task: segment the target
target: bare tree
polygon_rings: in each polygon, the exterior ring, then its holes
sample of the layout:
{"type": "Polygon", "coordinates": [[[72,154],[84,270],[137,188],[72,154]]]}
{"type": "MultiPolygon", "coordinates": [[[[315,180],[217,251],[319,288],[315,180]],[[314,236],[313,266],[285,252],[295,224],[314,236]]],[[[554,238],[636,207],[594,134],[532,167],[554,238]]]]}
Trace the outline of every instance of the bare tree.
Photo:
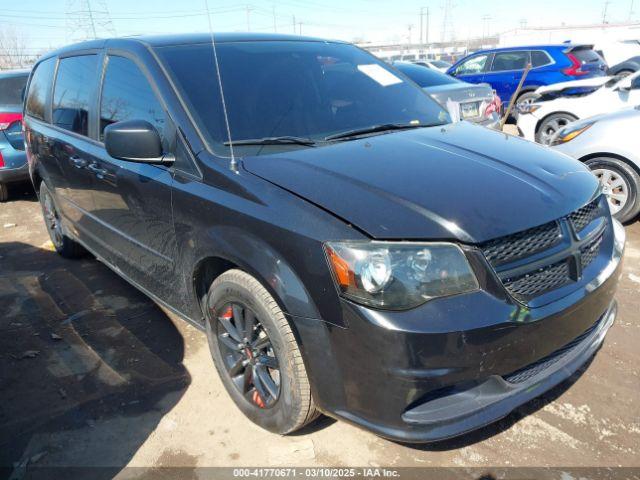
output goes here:
{"type": "Polygon", "coordinates": [[[24,36],[12,28],[0,30],[0,70],[15,68],[21,68],[29,66],[34,63],[37,57],[28,53],[24,36]]]}

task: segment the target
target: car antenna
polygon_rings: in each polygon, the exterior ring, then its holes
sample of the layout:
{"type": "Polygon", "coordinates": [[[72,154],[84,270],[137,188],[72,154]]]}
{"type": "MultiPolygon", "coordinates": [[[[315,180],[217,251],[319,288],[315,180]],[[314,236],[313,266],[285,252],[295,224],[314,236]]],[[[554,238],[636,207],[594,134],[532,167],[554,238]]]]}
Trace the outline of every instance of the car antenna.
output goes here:
{"type": "Polygon", "coordinates": [[[229,141],[229,145],[231,158],[229,168],[236,173],[238,173],[237,164],[235,157],[233,145],[231,138],[231,133],[229,120],[226,105],[218,59],[217,55],[217,51],[215,43],[215,38],[212,26],[211,18],[211,14],[209,9],[208,0],[204,0],[210,37],[213,51],[214,61],[221,99],[227,134],[229,141]]]}

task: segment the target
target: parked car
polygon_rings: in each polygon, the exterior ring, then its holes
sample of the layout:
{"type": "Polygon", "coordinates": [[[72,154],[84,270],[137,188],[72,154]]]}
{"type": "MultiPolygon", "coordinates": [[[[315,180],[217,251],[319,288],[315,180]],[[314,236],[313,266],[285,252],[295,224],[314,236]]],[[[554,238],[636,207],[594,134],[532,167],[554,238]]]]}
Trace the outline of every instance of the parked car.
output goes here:
{"type": "Polygon", "coordinates": [[[448,114],[416,85],[367,52],[346,43],[283,35],[236,33],[146,37],[89,41],[53,52],[38,60],[28,86],[25,123],[30,170],[53,244],[61,256],[74,257],[86,249],[157,302],[205,332],[220,379],[235,403],[255,424],[282,435],[303,427],[322,412],[402,442],[427,442],[462,434],[496,420],[573,375],[598,350],[616,314],[614,298],[624,244],[624,229],[610,214],[595,177],[578,161],[518,138],[463,122],[451,123],[448,114]]]}
{"type": "Polygon", "coordinates": [[[613,66],[608,69],[608,76],[617,76],[621,78],[632,74],[640,70],[640,56],[636,56],[627,59],[613,66]]]}
{"type": "Polygon", "coordinates": [[[517,126],[521,135],[530,140],[545,144],[550,143],[556,132],[570,123],[579,119],[613,111],[640,103],[640,71],[624,78],[608,77],[563,83],[541,88],[536,91],[537,96],[533,103],[520,107],[520,114],[517,121],[517,126]]]}
{"type": "Polygon", "coordinates": [[[443,107],[448,110],[452,118],[456,120],[467,120],[491,128],[498,129],[500,124],[501,100],[490,86],[486,84],[475,85],[464,82],[442,73],[417,64],[405,62],[394,62],[393,66],[422,88],[443,107]]]}
{"type": "Polygon", "coordinates": [[[640,155],[639,142],[636,137],[640,123],[640,105],[611,113],[588,118],[573,123],[557,132],[551,143],[553,148],[585,163],[600,181],[612,214],[622,222],[630,221],[640,213],[640,155]]]}
{"type": "Polygon", "coordinates": [[[29,175],[24,148],[24,141],[22,129],[22,98],[29,74],[26,70],[0,71],[0,202],[6,201],[9,196],[8,184],[29,181],[29,175]]]}
{"type": "Polygon", "coordinates": [[[442,60],[429,59],[425,60],[419,60],[412,63],[420,65],[442,72],[446,72],[450,68],[452,64],[442,60]]]}
{"type": "Polygon", "coordinates": [[[636,40],[631,40],[628,41],[599,42],[595,44],[594,49],[607,63],[609,65],[617,65],[632,57],[640,56],[640,43],[636,40]]]}
{"type": "Polygon", "coordinates": [[[601,57],[593,50],[592,45],[580,45],[563,44],[559,45],[544,45],[500,48],[476,52],[460,60],[446,72],[469,83],[487,83],[492,86],[503,101],[508,105],[521,79],[526,66],[530,63],[532,67],[527,76],[517,100],[517,104],[530,102],[536,89],[542,86],[583,78],[605,75],[607,65],[601,57]]]}

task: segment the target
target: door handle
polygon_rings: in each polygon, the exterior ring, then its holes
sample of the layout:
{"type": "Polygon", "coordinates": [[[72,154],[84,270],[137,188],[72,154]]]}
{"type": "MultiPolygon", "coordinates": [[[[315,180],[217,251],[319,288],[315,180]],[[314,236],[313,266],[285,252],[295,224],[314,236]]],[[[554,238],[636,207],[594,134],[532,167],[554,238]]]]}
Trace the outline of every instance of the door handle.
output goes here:
{"type": "Polygon", "coordinates": [[[87,166],[88,170],[95,174],[97,178],[102,179],[107,174],[107,170],[100,168],[96,163],[92,163],[87,166]]]}
{"type": "Polygon", "coordinates": [[[76,168],[82,168],[86,167],[88,162],[84,159],[77,156],[71,156],[70,159],[76,168]]]}

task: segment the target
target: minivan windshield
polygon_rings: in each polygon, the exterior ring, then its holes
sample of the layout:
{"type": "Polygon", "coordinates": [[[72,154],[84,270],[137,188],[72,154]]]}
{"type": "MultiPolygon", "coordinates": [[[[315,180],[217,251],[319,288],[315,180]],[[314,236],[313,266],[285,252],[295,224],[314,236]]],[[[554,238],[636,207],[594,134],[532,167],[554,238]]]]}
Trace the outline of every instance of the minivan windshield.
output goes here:
{"type": "MultiPolygon", "coordinates": [[[[240,155],[274,152],[255,145],[276,144],[276,150],[310,147],[357,137],[358,133],[366,135],[385,133],[383,126],[389,125],[389,131],[450,123],[449,115],[438,104],[400,73],[359,48],[348,44],[311,41],[252,41],[248,42],[220,42],[215,45],[232,143],[239,148],[240,155]]],[[[229,141],[216,71],[213,47],[208,43],[158,47],[157,51],[170,73],[199,128],[213,151],[220,152],[229,141]]]]}

